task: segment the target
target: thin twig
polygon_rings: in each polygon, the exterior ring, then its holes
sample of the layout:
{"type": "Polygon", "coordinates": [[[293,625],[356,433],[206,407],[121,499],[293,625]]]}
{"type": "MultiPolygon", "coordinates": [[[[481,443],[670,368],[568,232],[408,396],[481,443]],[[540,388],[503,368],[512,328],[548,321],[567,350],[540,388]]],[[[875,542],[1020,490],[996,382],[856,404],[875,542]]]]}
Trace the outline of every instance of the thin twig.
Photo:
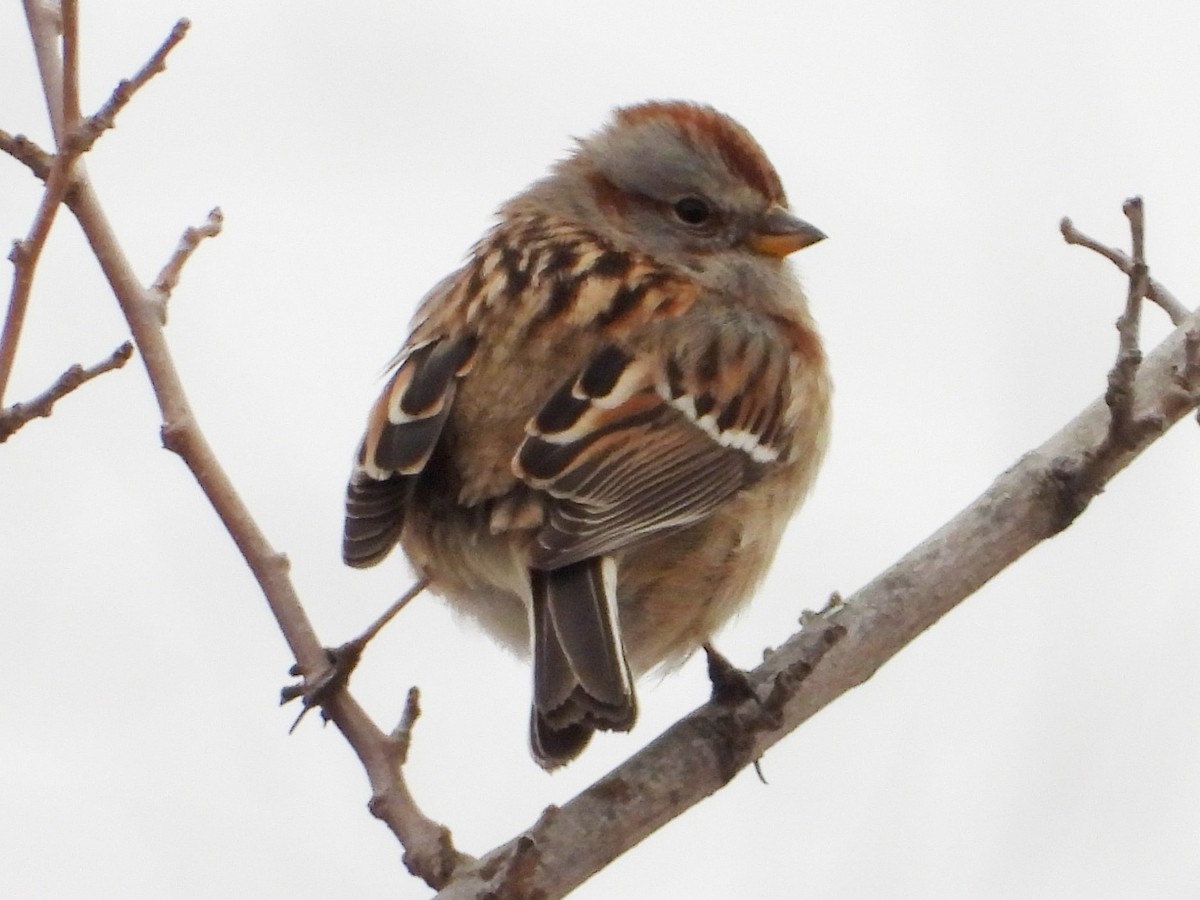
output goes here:
{"type": "Polygon", "coordinates": [[[397,767],[406,764],[411,743],[413,728],[421,713],[420,702],[420,690],[415,686],[410,688],[406,698],[405,706],[400,720],[389,735],[394,745],[397,767]]]}
{"type": "MultiPolygon", "coordinates": [[[[76,177],[85,174],[82,165],[75,167],[75,160],[90,147],[104,130],[112,127],[115,116],[141,87],[165,67],[166,56],[183,38],[189,26],[186,18],[177,22],[171,33],[132,79],[122,81],[99,113],[85,122],[79,122],[78,67],[78,27],[77,0],[64,0],[61,24],[47,20],[45,7],[32,0],[27,0],[26,11],[44,81],[43,85],[60,149],[52,161],[44,193],[28,236],[15,244],[9,257],[15,268],[13,285],[3,328],[0,332],[0,403],[3,399],[12,370],[31,294],[36,266],[60,205],[67,199],[76,177]],[[57,49],[45,36],[60,25],[63,33],[63,60],[59,60],[57,49]],[[56,99],[52,93],[55,85],[60,93],[56,99]],[[51,78],[46,79],[47,69],[51,70],[51,78]]],[[[28,151],[27,141],[17,138],[9,141],[11,151],[28,151]]]]}
{"type": "MultiPolygon", "coordinates": [[[[1162,433],[1170,421],[1158,408],[1137,416],[1135,386],[1143,360],[1140,344],[1140,320],[1142,301],[1149,293],[1151,281],[1145,258],[1145,227],[1144,204],[1139,196],[1125,201],[1122,208],[1130,226],[1132,258],[1077,231],[1068,218],[1062,220],[1060,228],[1067,243],[1082,245],[1109,259],[1128,275],[1128,283],[1124,308],[1116,323],[1119,339],[1116,361],[1108,374],[1105,398],[1109,416],[1105,439],[1077,462],[1062,461],[1054,470],[1061,504],[1061,528],[1067,527],[1103,487],[1106,472],[1114,461],[1149,437],[1162,433]]],[[[1178,402],[1191,406],[1200,396],[1195,387],[1186,387],[1180,383],[1181,373],[1189,373],[1187,343],[1185,339],[1182,367],[1177,365],[1174,380],[1178,402]]],[[[1163,287],[1160,293],[1172,303],[1177,303],[1163,287]]],[[[1183,321],[1192,319],[1189,312],[1183,321]]]]}
{"type": "Polygon", "coordinates": [[[12,370],[31,294],[37,262],[44,247],[58,210],[67,192],[70,181],[66,156],[58,156],[55,161],[29,232],[25,239],[14,242],[9,257],[14,267],[13,285],[3,327],[0,331],[0,402],[2,402],[12,370]]]}
{"type": "MultiPolygon", "coordinates": [[[[76,154],[66,148],[62,139],[64,108],[78,109],[78,81],[63,77],[56,47],[43,47],[53,24],[47,18],[46,10],[30,0],[26,5],[29,28],[34,39],[40,65],[46,55],[43,74],[47,65],[57,70],[57,77],[43,85],[55,130],[59,152],[54,158],[39,207],[28,235],[24,241],[15,242],[9,257],[14,265],[14,278],[4,325],[0,333],[0,400],[1,404],[12,371],[31,294],[37,263],[58,211],[70,188],[76,154]],[[75,92],[72,100],[64,102],[64,91],[75,92]],[[52,86],[57,86],[60,95],[53,97],[52,86]]],[[[68,0],[63,9],[65,18],[73,27],[64,34],[65,55],[73,60],[77,55],[77,36],[74,0],[68,0]]]]}
{"type": "Polygon", "coordinates": [[[1140,310],[1148,279],[1148,269],[1145,261],[1144,238],[1144,211],[1141,198],[1131,198],[1124,203],[1123,210],[1130,223],[1133,256],[1128,278],[1128,286],[1125,308],[1117,323],[1119,342],[1117,358],[1109,374],[1106,398],[1111,414],[1108,442],[1115,446],[1126,447],[1131,445],[1137,425],[1133,416],[1133,386],[1142,358],[1140,347],[1140,310]]]}
{"type": "MultiPolygon", "coordinates": [[[[1087,248],[1108,259],[1128,276],[1133,271],[1133,261],[1121,250],[1102,244],[1076,228],[1070,218],[1064,217],[1060,224],[1060,230],[1065,241],[1069,244],[1077,245],[1087,248]]],[[[1148,278],[1145,296],[1165,311],[1175,326],[1179,326],[1190,314],[1188,308],[1182,303],[1164,286],[1152,278],[1148,278]]]]}
{"type": "Polygon", "coordinates": [[[131,78],[120,81],[108,99],[98,111],[80,124],[71,139],[78,152],[86,152],[105,131],[114,127],[116,115],[127,105],[136,93],[156,75],[165,70],[167,57],[171,50],[183,40],[190,26],[190,20],[179,19],[168,36],[136,74],[131,78]]]}
{"type": "Polygon", "coordinates": [[[335,648],[326,650],[327,664],[322,671],[307,672],[298,664],[290,669],[290,674],[303,677],[300,683],[285,686],[281,691],[281,706],[299,698],[303,701],[302,708],[288,731],[293,732],[311,709],[325,706],[333,696],[346,688],[351,674],[357,666],[368,643],[405,607],[429,585],[429,578],[421,578],[376,619],[363,633],[335,648]]]}
{"type": "Polygon", "coordinates": [[[38,144],[22,134],[12,135],[0,128],[0,150],[6,153],[29,168],[36,177],[43,181],[47,179],[54,161],[54,156],[41,148],[38,144]]]}
{"type": "Polygon", "coordinates": [[[63,95],[63,67],[59,52],[59,38],[62,32],[62,24],[57,3],[46,0],[23,0],[27,23],[34,49],[44,95],[56,145],[60,150],[65,143],[66,133],[62,101],[63,95]]]}
{"type": "MultiPolygon", "coordinates": [[[[62,99],[64,134],[70,136],[82,118],[79,91],[79,53],[78,0],[61,0],[61,13],[63,60],[63,95],[62,99]]],[[[66,148],[60,143],[59,148],[60,152],[66,148]]]]}
{"type": "Polygon", "coordinates": [[[402,595],[369,626],[356,640],[364,645],[370,642],[396,615],[429,586],[430,580],[426,577],[422,577],[402,595]]]}
{"type": "MultiPolygon", "coordinates": [[[[1131,384],[1131,372],[1137,367],[1135,354],[1138,337],[1139,296],[1149,299],[1167,312],[1177,328],[1190,316],[1188,309],[1163,285],[1150,276],[1144,257],[1144,208],[1141,198],[1133,198],[1124,205],[1123,210],[1130,222],[1133,254],[1132,258],[1120,250],[1106,245],[1078,230],[1069,218],[1064,217],[1059,226],[1066,243],[1082,246],[1110,260],[1130,278],[1125,312],[1118,321],[1121,343],[1117,362],[1110,374],[1110,388],[1108,396],[1113,413],[1108,448],[1129,440],[1129,432],[1138,428],[1153,429],[1162,427],[1160,419],[1153,415],[1136,422],[1129,422],[1128,409],[1133,400],[1127,394],[1125,386],[1131,384]]],[[[1193,327],[1186,334],[1182,364],[1177,369],[1175,380],[1178,389],[1184,398],[1195,398],[1200,392],[1200,331],[1193,327]]]]}
{"type": "Polygon", "coordinates": [[[188,227],[184,232],[173,254],[151,286],[150,291],[160,308],[161,322],[167,324],[167,307],[173,291],[179,281],[184,266],[204,239],[219,236],[223,226],[223,213],[218,206],[210,211],[203,225],[196,227],[188,227]]]}
{"type": "Polygon", "coordinates": [[[0,443],[4,442],[32,419],[50,416],[56,402],[77,389],[87,382],[107,372],[123,367],[133,354],[133,343],[125,342],[99,363],[86,368],[78,364],[71,366],[45,391],[30,400],[16,404],[0,411],[0,443]]]}
{"type": "MultiPolygon", "coordinates": [[[[116,116],[148,81],[164,69],[167,55],[185,37],[191,23],[184,18],[178,21],[168,36],[143,67],[131,78],[120,81],[106,102],[92,117],[82,121],[79,109],[77,74],[66,78],[53,74],[72,64],[77,54],[66,51],[77,42],[66,37],[71,29],[64,27],[64,61],[59,63],[56,38],[58,25],[57,19],[45,25],[41,13],[46,4],[39,4],[37,0],[25,0],[31,30],[38,53],[38,62],[43,74],[43,84],[56,136],[62,130],[60,124],[64,117],[64,90],[73,89],[73,99],[69,103],[75,125],[66,132],[72,135],[70,139],[55,138],[61,147],[69,143],[71,152],[78,155],[90,149],[103,132],[114,127],[116,116]],[[45,38],[46,31],[52,31],[50,39],[45,38]],[[46,81],[47,68],[50,72],[50,82],[46,81]]],[[[0,128],[0,149],[24,164],[40,179],[47,180],[54,157],[24,135],[12,135],[0,128]]],[[[68,6],[63,7],[63,25],[74,22],[77,29],[77,16],[68,15],[68,6]]]]}

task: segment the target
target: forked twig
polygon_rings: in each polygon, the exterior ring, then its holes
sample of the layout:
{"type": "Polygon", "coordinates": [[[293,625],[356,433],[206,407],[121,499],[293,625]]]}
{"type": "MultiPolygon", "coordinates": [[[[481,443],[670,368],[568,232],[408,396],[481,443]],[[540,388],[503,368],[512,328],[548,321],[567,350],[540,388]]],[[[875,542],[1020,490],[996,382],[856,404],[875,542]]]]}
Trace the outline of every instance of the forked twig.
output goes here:
{"type": "Polygon", "coordinates": [[[14,242],[9,258],[15,267],[8,307],[0,337],[0,404],[3,398],[15,359],[31,294],[37,263],[59,208],[69,190],[72,168],[77,154],[68,151],[65,136],[79,118],[77,48],[77,0],[63,0],[57,20],[52,20],[52,10],[31,0],[26,0],[26,12],[43,78],[43,87],[51,118],[58,153],[52,160],[44,191],[28,235],[24,240],[14,242]],[[54,40],[56,32],[62,33],[65,62],[60,62],[54,40]]]}
{"type": "Polygon", "coordinates": [[[60,19],[52,22],[45,7],[31,0],[26,0],[26,11],[43,79],[43,86],[59,152],[48,160],[46,154],[28,139],[3,132],[3,148],[46,179],[45,191],[26,239],[15,242],[9,257],[15,266],[14,279],[4,324],[0,334],[0,399],[1,403],[12,371],[31,294],[37,263],[61,204],[69,200],[75,178],[84,170],[77,160],[113,122],[116,115],[153,76],[164,69],[166,56],[183,38],[189,26],[188,20],[179,20],[169,36],[133,78],[121,81],[99,113],[87,120],[80,120],[78,72],[78,19],[77,0],[63,0],[60,19]],[[63,53],[60,61],[53,36],[61,29],[63,53]]]}
{"type": "MultiPolygon", "coordinates": [[[[1065,241],[1069,244],[1085,247],[1108,259],[1128,276],[1132,272],[1134,263],[1124,252],[1100,243],[1077,229],[1069,217],[1064,217],[1060,223],[1060,231],[1065,241]]],[[[1152,278],[1148,278],[1145,296],[1164,310],[1168,315],[1174,325],[1179,326],[1190,314],[1188,308],[1182,303],[1164,286],[1152,278]]]]}

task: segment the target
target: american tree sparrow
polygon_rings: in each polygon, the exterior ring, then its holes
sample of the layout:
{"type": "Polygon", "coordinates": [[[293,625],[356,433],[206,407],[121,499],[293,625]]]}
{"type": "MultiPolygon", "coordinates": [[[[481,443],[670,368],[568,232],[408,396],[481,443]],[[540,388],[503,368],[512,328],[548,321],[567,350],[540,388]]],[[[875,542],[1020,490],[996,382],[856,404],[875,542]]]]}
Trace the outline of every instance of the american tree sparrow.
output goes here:
{"type": "Polygon", "coordinates": [[[783,258],[824,238],[819,230],[790,213],[779,176],[745,128],[709,107],[683,102],[651,102],[617,110],[611,122],[499,211],[499,222],[472,250],[465,264],[434,287],[421,303],[386,387],[371,410],[348,489],[343,552],[349,566],[374,566],[398,543],[433,590],[479,621],[502,642],[533,658],[532,752],[542,767],[553,768],[579,755],[595,729],[628,731],[637,717],[633,678],[662,663],[679,662],[703,643],[753,592],[814,476],[827,442],[830,386],[823,349],[798,282],[783,258]]]}

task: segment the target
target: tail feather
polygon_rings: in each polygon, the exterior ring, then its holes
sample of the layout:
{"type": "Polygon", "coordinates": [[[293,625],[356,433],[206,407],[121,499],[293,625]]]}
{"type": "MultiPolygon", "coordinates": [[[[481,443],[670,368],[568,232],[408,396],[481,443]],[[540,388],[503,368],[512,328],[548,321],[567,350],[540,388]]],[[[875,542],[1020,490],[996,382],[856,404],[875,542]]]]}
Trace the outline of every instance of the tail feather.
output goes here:
{"type": "Polygon", "coordinates": [[[531,722],[531,742],[535,758],[546,769],[567,763],[581,752],[595,730],[628,730],[633,726],[637,712],[632,680],[621,642],[615,596],[615,564],[610,558],[596,557],[553,570],[532,572],[533,616],[534,698],[531,722]]]}

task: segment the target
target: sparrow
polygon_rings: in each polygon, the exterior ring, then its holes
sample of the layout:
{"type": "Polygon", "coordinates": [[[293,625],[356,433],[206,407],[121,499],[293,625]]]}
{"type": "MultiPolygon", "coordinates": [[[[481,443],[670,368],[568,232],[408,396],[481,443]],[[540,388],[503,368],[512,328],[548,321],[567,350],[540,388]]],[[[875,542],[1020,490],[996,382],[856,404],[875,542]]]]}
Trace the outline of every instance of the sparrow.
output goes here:
{"type": "Polygon", "coordinates": [[[786,257],[825,238],[821,231],[791,212],[775,167],[745,127],[707,105],[657,100],[615,110],[610,121],[499,210],[496,224],[471,250],[465,262],[423,297],[382,392],[371,409],[347,489],[343,557],[351,567],[375,566],[398,544],[430,589],[478,622],[501,643],[531,656],[533,677],[530,741],[535,761],[550,770],[577,757],[596,730],[628,731],[636,720],[635,678],[656,667],[678,664],[708,639],[752,594],[776,552],[785,526],[808,492],[827,444],[831,387],[826,358],[802,289],[786,257]]]}

